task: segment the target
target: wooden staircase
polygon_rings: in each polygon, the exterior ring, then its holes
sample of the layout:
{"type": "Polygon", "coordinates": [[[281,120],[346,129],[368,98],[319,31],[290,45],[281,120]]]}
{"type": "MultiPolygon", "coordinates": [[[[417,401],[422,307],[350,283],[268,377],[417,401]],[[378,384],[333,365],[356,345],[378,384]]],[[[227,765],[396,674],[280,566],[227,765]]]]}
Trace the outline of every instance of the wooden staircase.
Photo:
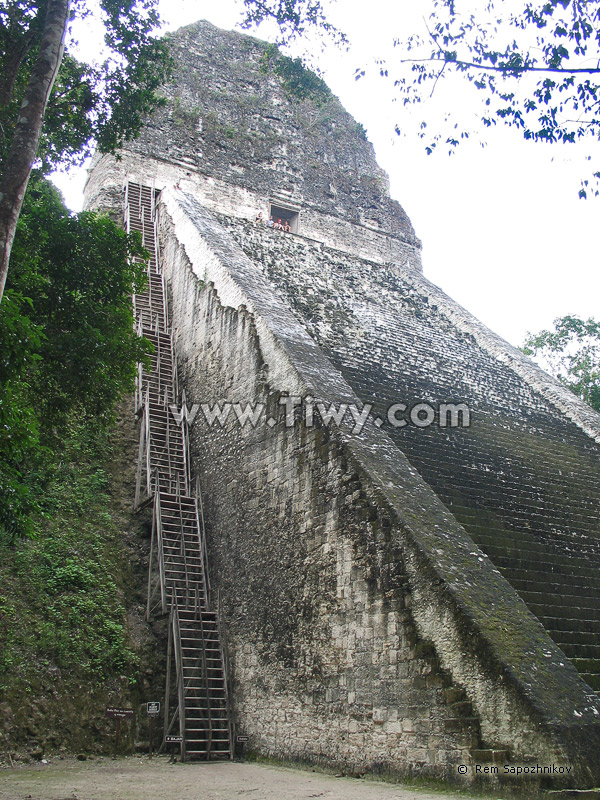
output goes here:
{"type": "Polygon", "coordinates": [[[164,735],[181,735],[182,760],[233,758],[233,734],[229,708],[227,660],[222,644],[218,609],[212,608],[201,497],[198,482],[192,484],[189,456],[189,442],[186,419],[177,424],[169,407],[179,399],[176,362],[172,338],[168,325],[164,279],[159,269],[155,236],[154,191],[149,187],[129,182],[124,189],[125,223],[128,232],[140,231],[145,248],[152,254],[147,264],[148,284],[145,292],[133,297],[138,331],[154,345],[150,369],[139,366],[136,394],[136,414],[141,424],[135,499],[136,509],[152,503],[153,516],[146,616],[148,620],[156,614],[169,614],[169,630],[164,711],[164,735]]]}

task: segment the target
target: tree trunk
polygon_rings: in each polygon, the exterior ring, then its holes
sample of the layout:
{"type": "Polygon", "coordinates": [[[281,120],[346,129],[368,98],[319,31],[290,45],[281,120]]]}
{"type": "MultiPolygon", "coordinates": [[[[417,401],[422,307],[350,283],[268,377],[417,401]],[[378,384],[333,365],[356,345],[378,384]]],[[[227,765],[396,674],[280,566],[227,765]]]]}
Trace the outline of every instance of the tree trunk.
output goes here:
{"type": "Polygon", "coordinates": [[[2,168],[2,175],[0,179],[0,300],[4,291],[12,246],[21,209],[31,170],[37,152],[44,114],[51,90],[63,57],[64,39],[70,11],[70,0],[48,0],[39,52],[36,62],[33,67],[14,130],[12,144],[2,168]]]}

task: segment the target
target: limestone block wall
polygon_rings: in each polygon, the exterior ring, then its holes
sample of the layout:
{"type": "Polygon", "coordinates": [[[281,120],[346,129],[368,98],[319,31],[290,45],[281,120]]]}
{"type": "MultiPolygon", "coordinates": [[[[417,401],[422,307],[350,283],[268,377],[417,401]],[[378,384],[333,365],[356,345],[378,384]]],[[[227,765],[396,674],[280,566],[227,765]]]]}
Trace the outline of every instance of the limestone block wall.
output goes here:
{"type": "Polygon", "coordinates": [[[242,428],[232,423],[208,428],[197,420],[192,429],[195,465],[204,478],[213,580],[221,589],[234,672],[236,713],[239,727],[250,735],[253,748],[280,756],[320,760],[360,771],[367,769],[455,776],[454,766],[478,747],[509,749],[511,759],[570,765],[572,779],[584,786],[598,780],[594,757],[598,736],[598,701],[502,576],[427,486],[392,441],[371,423],[354,439],[344,427],[333,433],[301,425],[285,428],[278,402],[282,393],[309,394],[337,402],[358,401],[351,388],[271,287],[259,267],[247,258],[222,227],[190,197],[167,191],[161,213],[163,265],[170,282],[174,330],[185,376],[188,402],[263,400],[277,424],[242,428]]]}
{"type": "Polygon", "coordinates": [[[385,423],[384,429],[471,536],[500,569],[593,689],[600,687],[600,416],[472,317],[416,272],[333,252],[310,243],[223,217],[219,218],[289,304],[314,339],[364,402],[372,404],[385,423]],[[423,400],[435,408],[446,402],[464,403],[470,410],[469,428],[440,427],[438,417],[424,429],[411,424],[396,429],[386,421],[386,408],[401,401],[410,408],[423,400]]]}
{"type": "Polygon", "coordinates": [[[166,105],[148,119],[138,139],[126,145],[117,164],[112,157],[97,158],[86,189],[86,206],[109,207],[125,177],[161,188],[181,182],[206,207],[241,219],[252,220],[260,210],[266,214],[270,200],[278,199],[300,209],[300,235],[345,252],[421,270],[421,245],[403,208],[389,196],[389,178],[376,162],[373,146],[361,132],[361,128],[323,84],[319,95],[300,97],[291,93],[284,79],[275,71],[272,46],[251,37],[220,30],[202,21],[167,36],[175,63],[174,80],[164,88],[166,105]]]}
{"type": "Polygon", "coordinates": [[[166,107],[149,119],[140,137],[130,148],[139,154],[185,163],[198,172],[264,195],[282,195],[320,213],[365,225],[374,225],[394,236],[415,237],[411,223],[401,206],[390,198],[388,177],[376,161],[372,144],[361,133],[358,125],[324,84],[319,91],[297,96],[275,68],[273,58],[277,58],[271,46],[252,37],[221,30],[206,22],[199,22],[166,36],[176,63],[174,81],[164,89],[168,101],[166,107]]]}
{"type": "MultiPolygon", "coordinates": [[[[256,191],[201,173],[197,169],[176,160],[164,160],[157,156],[150,160],[140,153],[124,149],[118,162],[113,156],[95,156],[85,191],[85,207],[108,210],[118,207],[124,181],[129,180],[151,186],[159,190],[180,184],[185,191],[192,193],[206,208],[247,222],[254,220],[260,211],[265,216],[274,194],[265,193],[265,188],[256,191]]],[[[394,235],[369,225],[317,211],[310,207],[301,206],[299,239],[320,243],[344,253],[350,253],[382,263],[390,263],[416,270],[422,270],[420,241],[412,234],[400,232],[394,235]]]]}
{"type": "Polygon", "coordinates": [[[359,127],[324,86],[320,97],[294,97],[277,67],[278,56],[265,43],[198,23],[169,36],[177,79],[165,89],[166,104],[116,159],[97,157],[86,188],[86,205],[120,215],[123,182],[129,178],[162,190],[159,213],[163,267],[169,281],[173,325],[189,403],[263,402],[265,410],[256,424],[203,424],[201,411],[192,427],[193,458],[205,492],[212,578],[221,593],[233,667],[235,718],[255,750],[281,757],[321,761],[354,773],[368,770],[456,777],[456,765],[487,757],[564,768],[556,780],[586,787],[600,782],[600,699],[591,689],[600,687],[600,617],[599,424],[597,416],[480,324],[420,275],[420,244],[402,207],[390,198],[387,179],[359,127]],[[303,419],[288,427],[280,401],[289,394],[328,403],[373,404],[373,413],[358,435],[347,421],[330,430],[303,419]],[[439,426],[394,428],[384,422],[390,403],[466,403],[473,418],[469,429],[439,426]],[[276,197],[300,208],[300,236],[289,236],[252,225],[251,220],[276,197]]]}
{"type": "Polygon", "coordinates": [[[339,443],[322,429],[286,428],[276,392],[272,389],[252,316],[244,307],[223,306],[213,284],[200,284],[187,263],[176,240],[167,235],[162,256],[172,288],[171,302],[178,350],[188,399],[212,403],[225,399],[264,402],[278,425],[241,428],[234,423],[208,429],[200,420],[191,428],[195,468],[202,477],[212,577],[221,594],[234,683],[234,707],[238,731],[250,735],[250,748],[275,757],[321,762],[354,773],[376,770],[407,774],[428,774],[457,780],[456,764],[472,762],[470,750],[480,748],[479,724],[469,703],[439,663],[433,650],[417,635],[410,610],[411,596],[390,516],[381,512],[339,443]]]}

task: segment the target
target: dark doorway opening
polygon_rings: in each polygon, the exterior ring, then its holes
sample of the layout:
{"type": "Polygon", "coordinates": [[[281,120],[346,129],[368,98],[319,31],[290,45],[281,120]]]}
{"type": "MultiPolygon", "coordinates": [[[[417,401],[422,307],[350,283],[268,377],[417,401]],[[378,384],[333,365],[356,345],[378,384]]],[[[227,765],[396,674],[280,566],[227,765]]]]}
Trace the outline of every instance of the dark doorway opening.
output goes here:
{"type": "Polygon", "coordinates": [[[292,233],[298,233],[299,223],[299,211],[294,209],[270,202],[269,207],[269,214],[273,219],[276,224],[279,219],[285,225],[286,221],[289,222],[292,233]]]}

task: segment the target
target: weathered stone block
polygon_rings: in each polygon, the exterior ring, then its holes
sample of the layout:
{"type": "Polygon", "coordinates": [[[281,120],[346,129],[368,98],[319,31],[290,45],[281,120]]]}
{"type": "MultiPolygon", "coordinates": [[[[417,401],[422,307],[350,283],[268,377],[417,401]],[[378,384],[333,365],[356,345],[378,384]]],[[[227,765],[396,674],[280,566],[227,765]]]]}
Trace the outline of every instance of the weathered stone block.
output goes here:
{"type": "Polygon", "coordinates": [[[351,121],[331,97],[326,105],[342,134],[333,147],[329,122],[307,127],[315,105],[293,106],[276,76],[260,73],[263,44],[199,24],[172,37],[180,52],[178,88],[168,88],[169,103],[117,163],[107,157],[98,160],[87,187],[90,203],[116,197],[125,174],[148,176],[164,190],[159,211],[161,258],[170,287],[173,325],[186,393],[193,402],[263,402],[276,423],[269,426],[193,426],[191,439],[194,469],[202,478],[211,573],[223,600],[223,622],[232,656],[235,715],[259,751],[373,769],[446,775],[468,747],[482,750],[479,729],[494,747],[575,764],[579,782],[590,782],[599,738],[596,698],[564,655],[569,655],[591,683],[598,664],[594,654],[568,648],[596,645],[583,637],[598,634],[598,594],[594,590],[600,558],[598,419],[418,274],[419,244],[403,211],[389,198],[370,146],[350,134],[351,121]],[[347,425],[285,425],[278,399],[287,394],[309,395],[329,403],[373,403],[385,426],[368,421],[359,436],[347,425]],[[302,205],[300,235],[286,236],[248,223],[269,201],[302,205]],[[412,405],[426,401],[435,404],[436,425],[388,426],[387,407],[399,402],[412,405]],[[441,404],[468,404],[470,426],[445,425],[441,404]],[[577,641],[560,640],[566,621],[576,618],[577,641]],[[402,710],[400,734],[379,710],[402,710]],[[529,611],[546,625],[562,649],[557,648],[529,611]],[[539,595],[551,576],[551,601],[539,595]],[[184,191],[168,188],[181,180],[184,191]]]}

